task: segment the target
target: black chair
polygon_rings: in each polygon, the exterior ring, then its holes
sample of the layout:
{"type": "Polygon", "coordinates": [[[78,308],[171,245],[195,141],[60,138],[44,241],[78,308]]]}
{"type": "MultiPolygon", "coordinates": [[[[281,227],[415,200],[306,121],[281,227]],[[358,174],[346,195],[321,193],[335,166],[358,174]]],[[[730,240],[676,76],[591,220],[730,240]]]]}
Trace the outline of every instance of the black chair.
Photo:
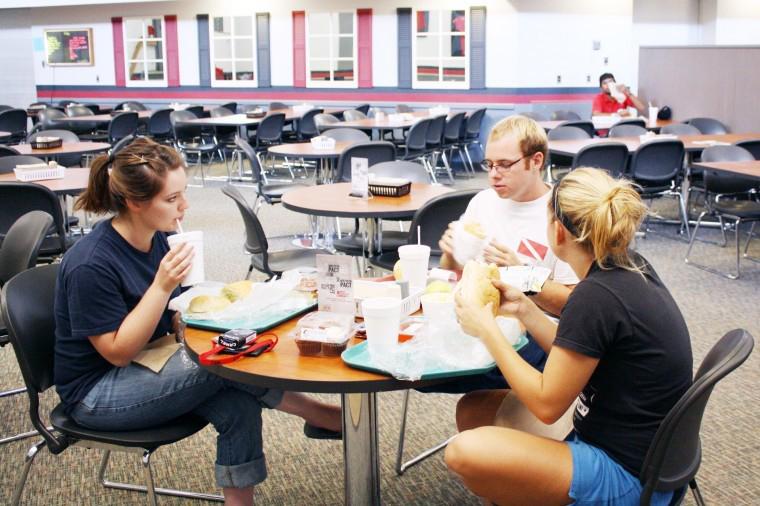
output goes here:
{"type": "Polygon", "coordinates": [[[585,130],[576,126],[559,126],[550,130],[547,135],[548,140],[576,140],[593,138],[586,130],[585,130]]]}
{"type": "Polygon", "coordinates": [[[483,153],[483,147],[480,138],[482,123],[486,112],[486,108],[482,108],[474,111],[471,114],[467,115],[464,125],[465,131],[462,141],[464,150],[473,172],[474,174],[474,166],[472,162],[472,157],[469,150],[469,146],[473,144],[477,145],[483,153]]]}
{"type": "Polygon", "coordinates": [[[13,156],[21,155],[20,154],[17,150],[12,147],[0,144],[0,157],[13,156]]]}
{"type": "Polygon", "coordinates": [[[340,120],[333,115],[324,113],[319,114],[315,115],[314,120],[317,128],[321,133],[328,129],[327,125],[338,123],[340,120]]]}
{"type": "Polygon", "coordinates": [[[579,128],[583,130],[587,133],[589,137],[594,137],[596,133],[596,129],[591,121],[573,120],[571,121],[566,121],[559,125],[565,127],[574,127],[579,128]]]}
{"type": "MultiPolygon", "coordinates": [[[[740,224],[749,222],[753,224],[752,232],[756,222],[760,221],[760,202],[752,198],[750,192],[754,192],[758,186],[757,179],[732,173],[709,169],[703,169],[703,183],[706,194],[705,201],[705,209],[699,216],[693,232],[685,258],[686,263],[706,271],[723,276],[729,279],[737,279],[741,276],[740,265],[741,256],[740,247],[740,224]],[[736,273],[724,272],[717,269],[693,262],[689,257],[703,218],[708,215],[715,216],[719,220],[723,241],[719,245],[723,246],[727,244],[726,229],[723,218],[734,219],[734,228],[736,248],[736,273]]],[[[755,159],[749,151],[737,146],[714,146],[704,149],[702,155],[702,162],[735,161],[751,161],[755,159]]],[[[745,256],[753,235],[750,232],[745,249],[745,256]]]]}
{"type": "Polygon", "coordinates": [[[255,135],[252,140],[254,148],[258,151],[266,151],[270,146],[277,145],[282,143],[282,134],[286,116],[284,113],[272,113],[263,118],[257,127],[255,135]]]}
{"type": "Polygon", "coordinates": [[[77,102],[73,100],[65,99],[66,100],[61,100],[58,102],[58,106],[65,109],[70,106],[73,105],[82,105],[77,102]]]}
{"type": "Polygon", "coordinates": [[[150,137],[157,142],[162,143],[169,144],[173,143],[173,131],[170,117],[173,110],[168,108],[155,111],[150,117],[148,121],[147,132],[150,137]]]}
{"type": "Polygon", "coordinates": [[[57,405],[49,415],[52,430],[47,427],[40,412],[40,395],[53,386],[53,373],[55,338],[55,320],[53,308],[58,265],[54,264],[24,271],[9,281],[3,289],[2,306],[2,315],[7,325],[11,342],[25,382],[29,399],[29,412],[32,423],[43,439],[30,448],[27,453],[24,467],[19,477],[10,503],[19,505],[30,469],[37,454],[46,446],[52,455],[59,454],[71,446],[105,449],[99,472],[100,481],[107,487],[147,492],[148,503],[156,505],[156,494],[222,501],[223,497],[210,495],[155,488],[150,465],[151,456],[159,447],[179,441],[192,435],[204,428],[208,422],[192,414],[185,415],[158,426],[145,429],[126,431],[99,431],[80,426],[65,413],[62,404],[57,405]],[[104,477],[111,451],[122,451],[140,454],[147,486],[139,486],[106,481],[104,477]]]}
{"type": "Polygon", "coordinates": [[[282,275],[282,272],[299,267],[310,266],[316,266],[316,254],[330,254],[329,250],[299,248],[270,252],[268,242],[262,226],[256,214],[236,187],[229,185],[222,187],[222,192],[233,200],[239,209],[245,225],[246,236],[244,248],[247,253],[251,255],[251,259],[246,279],[250,277],[251,272],[255,269],[271,277],[282,275]]]}
{"type": "Polygon", "coordinates": [[[46,163],[40,158],[29,155],[17,155],[11,155],[0,157],[0,174],[12,173],[17,165],[35,164],[46,163]]]}
{"type": "Polygon", "coordinates": [[[361,104],[353,109],[362,113],[366,116],[370,113],[369,112],[371,105],[367,103],[368,104],[361,104]]]}
{"type": "Polygon", "coordinates": [[[194,157],[197,165],[201,173],[202,184],[205,185],[205,174],[203,166],[203,159],[204,155],[208,156],[210,164],[215,153],[219,155],[221,161],[226,162],[226,157],[221,147],[215,139],[209,139],[203,136],[203,130],[201,125],[188,122],[197,118],[192,112],[185,110],[178,110],[170,112],[170,119],[172,126],[175,142],[175,147],[183,156],[188,162],[190,157],[194,157]]]}
{"type": "Polygon", "coordinates": [[[623,118],[616,122],[612,127],[624,125],[635,125],[640,127],[646,129],[647,124],[644,118],[638,117],[633,118],[623,118]]]}
{"type": "MultiPolygon", "coordinates": [[[[69,122],[67,128],[75,132],[81,139],[91,141],[107,141],[107,133],[98,132],[98,127],[99,123],[96,121],[77,121],[73,122],[69,122]]],[[[84,105],[73,104],[66,107],[66,116],[73,117],[94,116],[93,112],[84,105]]]]}
{"type": "Polygon", "coordinates": [[[469,174],[467,165],[463,151],[463,146],[460,141],[460,134],[466,121],[466,112],[460,112],[454,114],[447,118],[444,128],[442,142],[442,156],[451,168],[454,158],[454,154],[455,150],[459,153],[460,159],[465,170],[465,172],[469,174]],[[448,151],[450,156],[446,156],[448,151]]]}
{"type": "Polygon", "coordinates": [[[352,128],[333,128],[325,130],[322,134],[323,136],[335,139],[337,141],[367,142],[371,140],[369,135],[361,130],[352,128]]]}
{"type": "Polygon", "coordinates": [[[37,114],[37,123],[32,131],[35,132],[40,130],[63,129],[73,131],[72,125],[71,125],[65,121],[67,117],[64,111],[57,108],[48,107],[39,111],[37,114]]]}
{"type": "Polygon", "coordinates": [[[343,112],[344,120],[347,121],[355,121],[362,120],[367,118],[366,114],[360,111],[356,110],[347,110],[343,112]]]}
{"type": "MultiPolygon", "coordinates": [[[[546,183],[552,184],[563,177],[569,171],[573,161],[573,157],[567,155],[550,153],[550,157],[545,176],[546,183]]],[[[587,131],[581,128],[573,126],[559,126],[549,130],[547,136],[549,141],[558,140],[577,140],[588,139],[592,137],[587,131]]]]}
{"type": "Polygon", "coordinates": [[[696,476],[701,463],[702,450],[700,436],[702,420],[706,406],[713,389],[718,382],[745,362],[753,350],[755,340],[746,330],[736,329],[725,334],[711,349],[702,362],[696,373],[692,384],[661,423],[650,445],[641,470],[640,481],[643,485],[640,501],[641,506],[649,505],[652,494],[656,491],[677,491],[684,488],[688,484],[698,505],[703,506],[704,503],[696,481],[696,476]]]}
{"type": "Polygon", "coordinates": [[[725,134],[729,133],[728,127],[718,120],[713,118],[703,117],[698,117],[696,118],[692,118],[686,121],[686,123],[695,127],[703,134],[708,135],[725,134]]]}
{"type": "Polygon", "coordinates": [[[351,158],[355,157],[368,159],[368,166],[373,167],[376,163],[391,161],[395,160],[396,156],[395,146],[391,143],[386,141],[371,141],[365,142],[357,143],[349,147],[342,152],[338,160],[337,167],[336,182],[347,182],[351,181],[351,158]]]}
{"type": "Polygon", "coordinates": [[[138,112],[123,112],[113,117],[108,128],[108,142],[113,145],[121,139],[129,135],[133,135],[137,132],[138,126],[138,112]]]}
{"type": "Polygon", "coordinates": [[[432,181],[436,182],[435,175],[428,158],[427,141],[427,132],[430,126],[431,119],[421,119],[411,126],[406,136],[405,142],[402,147],[404,152],[397,157],[401,160],[412,161],[420,161],[427,169],[432,181]]]}
{"type": "MultiPolygon", "coordinates": [[[[39,130],[29,135],[26,142],[32,142],[38,137],[52,136],[61,138],[64,143],[74,143],[79,142],[79,137],[74,133],[68,130],[56,129],[49,130],[39,130]]],[[[68,154],[64,155],[56,155],[55,158],[58,163],[66,167],[81,166],[82,155],[78,154],[68,154]]]]}
{"type": "MultiPolygon", "coordinates": [[[[677,199],[682,231],[690,238],[687,212],[680,188],[680,183],[685,152],[684,145],[680,140],[664,139],[657,139],[643,143],[633,154],[630,167],[630,177],[639,185],[638,190],[643,199],[651,199],[669,197],[677,199]]],[[[649,218],[645,222],[645,232],[649,218]]]]}
{"type": "Polygon", "coordinates": [[[95,115],[100,114],[101,114],[100,106],[97,104],[89,103],[85,103],[87,104],[83,104],[83,105],[91,110],[95,115]]]}
{"type": "MultiPolygon", "coordinates": [[[[238,130],[236,126],[215,125],[213,128],[215,138],[226,147],[233,147],[238,130]]],[[[231,116],[235,114],[228,108],[224,107],[216,107],[210,111],[210,117],[215,118],[231,116]]]]}
{"type": "Polygon", "coordinates": [[[660,133],[664,134],[675,135],[701,135],[702,133],[697,127],[684,123],[676,123],[672,124],[666,125],[660,129],[660,133]]]}
{"type": "Polygon", "coordinates": [[[572,111],[566,110],[557,110],[552,112],[551,116],[551,120],[558,121],[576,121],[581,120],[581,116],[572,111]]]}
{"type": "Polygon", "coordinates": [[[120,110],[136,112],[149,110],[150,109],[141,102],[133,101],[128,101],[123,103],[120,110]]]}
{"type": "Polygon", "coordinates": [[[269,107],[268,106],[269,111],[280,110],[287,109],[290,107],[286,104],[281,102],[270,102],[269,107]]]}
{"type": "Polygon", "coordinates": [[[438,159],[441,158],[444,164],[444,169],[448,176],[451,183],[453,184],[454,180],[452,171],[447,159],[443,154],[443,134],[446,123],[447,115],[439,115],[429,120],[429,124],[426,135],[426,147],[431,169],[434,173],[438,168],[438,159]]]}
{"type": "Polygon", "coordinates": [[[185,108],[184,110],[191,113],[196,117],[198,118],[202,118],[207,116],[205,112],[204,107],[201,105],[196,105],[194,106],[190,106],[185,108]]]}
{"type": "Polygon", "coordinates": [[[123,149],[134,141],[136,137],[135,135],[129,135],[124,137],[114,144],[110,150],[110,154],[114,155],[118,153],[123,149]]]}
{"type": "Polygon", "coordinates": [[[542,113],[533,111],[525,111],[518,114],[532,119],[536,121],[546,121],[548,118],[548,116],[542,113]]]}
{"type": "Polygon", "coordinates": [[[606,170],[613,177],[625,176],[629,153],[626,145],[618,142],[601,142],[603,143],[592,144],[582,148],[574,155],[571,170],[581,167],[593,167],[606,170]]]}
{"type": "Polygon", "coordinates": [[[636,137],[647,134],[647,129],[637,124],[631,124],[627,123],[621,124],[619,123],[610,128],[608,133],[608,137],[612,138],[619,137],[636,137]]]}
{"type": "Polygon", "coordinates": [[[296,135],[297,139],[300,141],[308,140],[313,137],[319,135],[319,130],[315,121],[315,116],[324,113],[322,109],[317,108],[309,111],[302,115],[297,124],[296,135]]]}
{"type": "Polygon", "coordinates": [[[753,155],[756,160],[760,160],[760,139],[754,139],[750,140],[747,140],[736,142],[735,145],[741,147],[749,152],[753,155]]]}
{"type": "MultiPolygon", "coordinates": [[[[53,222],[53,217],[42,211],[32,211],[20,217],[11,227],[6,234],[6,239],[0,249],[0,289],[17,274],[36,265],[40,247],[48,230],[53,222]]],[[[1,438],[0,444],[2,444],[37,435],[36,430],[1,438]]],[[[0,316],[0,347],[6,346],[10,341],[4,320],[0,316]]],[[[0,397],[7,397],[25,392],[26,388],[22,387],[0,392],[0,397]]]]}
{"type": "Polygon", "coordinates": [[[14,109],[14,107],[7,105],[3,105],[5,104],[1,105],[0,106],[0,112],[2,112],[8,110],[14,109]]]}
{"type": "Polygon", "coordinates": [[[234,114],[238,113],[237,112],[237,102],[227,102],[229,103],[222,104],[220,107],[226,108],[234,114]]]}
{"type": "Polygon", "coordinates": [[[27,126],[28,118],[26,110],[20,109],[10,109],[0,112],[0,131],[10,132],[10,136],[4,137],[3,142],[10,145],[17,144],[24,141],[27,136],[27,126]]]}

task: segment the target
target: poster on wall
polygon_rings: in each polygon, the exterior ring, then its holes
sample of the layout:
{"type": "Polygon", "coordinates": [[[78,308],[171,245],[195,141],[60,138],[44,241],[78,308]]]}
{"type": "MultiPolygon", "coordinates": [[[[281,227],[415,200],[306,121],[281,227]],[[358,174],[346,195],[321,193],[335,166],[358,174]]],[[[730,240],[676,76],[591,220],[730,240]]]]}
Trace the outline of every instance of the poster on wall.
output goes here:
{"type": "Polygon", "coordinates": [[[53,66],[89,66],[94,64],[92,41],[92,28],[86,28],[84,29],[48,29],[44,30],[44,35],[46,59],[47,64],[53,66]]]}

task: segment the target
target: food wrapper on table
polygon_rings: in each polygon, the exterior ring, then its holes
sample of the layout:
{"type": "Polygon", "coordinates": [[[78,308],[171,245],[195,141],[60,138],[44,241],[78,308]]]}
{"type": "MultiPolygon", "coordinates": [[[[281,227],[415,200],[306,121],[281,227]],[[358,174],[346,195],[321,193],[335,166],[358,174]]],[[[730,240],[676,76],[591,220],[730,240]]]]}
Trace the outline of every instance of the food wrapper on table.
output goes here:
{"type": "Polygon", "coordinates": [[[500,280],[505,283],[515,287],[527,294],[533,294],[541,292],[543,286],[551,273],[550,269],[538,266],[509,266],[509,267],[499,267],[500,280]]]}

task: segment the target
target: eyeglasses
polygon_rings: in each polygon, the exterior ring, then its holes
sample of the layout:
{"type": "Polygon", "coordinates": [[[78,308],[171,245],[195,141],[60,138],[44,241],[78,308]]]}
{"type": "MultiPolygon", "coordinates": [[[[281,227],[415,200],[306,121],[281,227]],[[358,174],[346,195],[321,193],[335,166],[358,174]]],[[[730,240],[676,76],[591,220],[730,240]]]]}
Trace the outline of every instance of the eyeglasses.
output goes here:
{"type": "Polygon", "coordinates": [[[481,166],[484,171],[488,172],[493,169],[496,169],[497,172],[501,174],[505,174],[510,172],[512,167],[522,160],[530,156],[531,155],[525,155],[520,158],[513,161],[501,160],[494,161],[485,159],[481,162],[481,166]]]}

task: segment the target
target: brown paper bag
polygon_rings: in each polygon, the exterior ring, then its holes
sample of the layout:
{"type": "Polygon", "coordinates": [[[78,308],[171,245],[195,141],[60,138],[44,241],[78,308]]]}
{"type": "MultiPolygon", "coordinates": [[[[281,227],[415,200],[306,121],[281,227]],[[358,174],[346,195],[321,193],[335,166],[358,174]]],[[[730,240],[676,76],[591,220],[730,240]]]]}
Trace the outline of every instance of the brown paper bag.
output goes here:
{"type": "Polygon", "coordinates": [[[150,343],[134,357],[133,362],[143,366],[151,370],[158,374],[166,363],[171,357],[181,346],[176,340],[175,334],[169,334],[150,343]]]}

